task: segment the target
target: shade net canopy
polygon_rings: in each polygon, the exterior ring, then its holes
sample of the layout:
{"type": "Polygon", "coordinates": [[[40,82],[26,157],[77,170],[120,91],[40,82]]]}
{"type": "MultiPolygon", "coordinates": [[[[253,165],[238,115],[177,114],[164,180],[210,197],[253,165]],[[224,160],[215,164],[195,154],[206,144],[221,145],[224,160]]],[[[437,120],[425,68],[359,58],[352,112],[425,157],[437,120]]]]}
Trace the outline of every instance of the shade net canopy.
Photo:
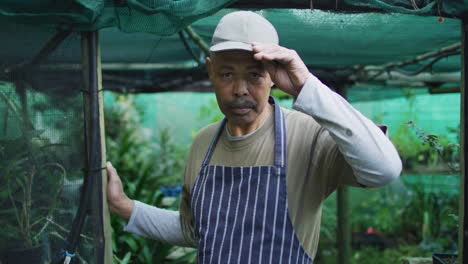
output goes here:
{"type": "MultiPolygon", "coordinates": [[[[379,66],[413,59],[421,55],[455,45],[460,42],[460,20],[456,18],[442,18],[435,16],[420,16],[413,14],[370,12],[372,13],[339,12],[303,9],[263,9],[254,11],[263,15],[275,26],[280,37],[280,44],[296,50],[314,74],[332,87],[346,81],[348,86],[358,82],[366,82],[372,74],[362,69],[367,66],[379,66]]],[[[183,30],[189,24],[202,40],[209,45],[215,26],[222,16],[237,9],[226,8],[216,11],[228,2],[217,5],[213,2],[203,15],[199,15],[188,22],[175,25],[160,24],[157,19],[151,20],[151,27],[171,27],[170,31],[165,32],[142,28],[131,30],[126,30],[119,26],[111,24],[101,27],[100,34],[101,55],[104,73],[117,75],[133,82],[118,82],[118,86],[135,86],[134,82],[155,85],[168,82],[181,76],[189,76],[188,82],[207,77],[204,67],[204,52],[183,30]],[[183,43],[181,36],[185,39],[187,46],[183,43]]],[[[3,38],[0,54],[2,68],[7,68],[13,65],[26,62],[38,53],[44,44],[56,33],[58,28],[66,29],[67,23],[44,24],[32,23],[22,16],[2,15],[0,19],[0,34],[3,38]]],[[[453,73],[452,77],[459,76],[461,58],[459,49],[448,56],[442,56],[428,67],[424,67],[438,57],[433,55],[426,59],[413,62],[397,69],[412,72],[421,70],[426,73],[453,73]]],[[[51,57],[44,63],[51,67],[66,67],[78,70],[80,61],[73,56],[79,51],[79,45],[68,38],[56,51],[60,56],[51,57]]],[[[114,84],[115,78],[104,77],[104,88],[114,84]]],[[[177,11],[158,11],[165,14],[185,16],[181,13],[183,8],[177,11]]],[[[382,68],[387,72],[396,68],[382,68]]],[[[380,85],[387,85],[384,78],[380,85]]],[[[72,27],[76,31],[84,28],[72,27]]],[[[170,86],[165,90],[171,90],[175,86],[170,86]]],[[[70,80],[67,75],[63,75],[64,79],[70,80]]],[[[454,77],[447,81],[454,82],[454,77]]],[[[121,8],[114,6],[108,8],[121,8]]]]}
{"type": "MultiPolygon", "coordinates": [[[[77,0],[61,1],[41,0],[25,1],[1,0],[0,5],[0,15],[11,17],[18,21],[38,23],[45,25],[59,25],[80,30],[93,30],[108,27],[117,27],[124,32],[150,32],[168,35],[176,32],[191,23],[220,9],[236,2],[231,0],[200,0],[192,1],[188,0],[172,1],[168,0],[162,1],[136,0],[118,1],[94,0],[77,0]]],[[[338,10],[375,10],[385,12],[393,12],[422,15],[428,15],[461,16],[468,8],[468,0],[416,0],[412,1],[402,0],[347,0],[339,1],[317,0],[312,1],[304,0],[293,0],[257,1],[237,1],[252,6],[260,6],[271,7],[278,6],[301,7],[317,7],[338,10]]]]}

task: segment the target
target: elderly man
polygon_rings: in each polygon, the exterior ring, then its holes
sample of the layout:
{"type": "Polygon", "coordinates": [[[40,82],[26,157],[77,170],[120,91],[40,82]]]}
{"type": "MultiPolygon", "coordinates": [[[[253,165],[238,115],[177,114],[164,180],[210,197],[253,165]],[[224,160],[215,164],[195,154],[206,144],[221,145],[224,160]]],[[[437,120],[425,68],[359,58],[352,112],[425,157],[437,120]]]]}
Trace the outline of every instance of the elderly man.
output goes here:
{"type": "Polygon", "coordinates": [[[112,212],[129,220],[125,230],[178,245],[198,247],[198,263],[312,263],[317,249],[319,235],[322,202],[341,184],[363,187],[378,187],[386,184],[398,177],[401,171],[401,162],[395,148],[380,129],[312,75],[296,52],[278,45],[278,37],[275,29],[266,19],[252,12],[239,11],[228,14],[221,19],[213,35],[210,58],[206,58],[207,71],[214,87],[219,107],[225,117],[223,121],[208,125],[194,138],[187,161],[184,184],[179,212],[168,211],[130,200],[123,192],[121,183],[114,168],[108,163],[109,186],[108,197],[112,212]],[[269,94],[273,85],[295,97],[293,108],[300,111],[293,111],[282,108],[269,94]]]}

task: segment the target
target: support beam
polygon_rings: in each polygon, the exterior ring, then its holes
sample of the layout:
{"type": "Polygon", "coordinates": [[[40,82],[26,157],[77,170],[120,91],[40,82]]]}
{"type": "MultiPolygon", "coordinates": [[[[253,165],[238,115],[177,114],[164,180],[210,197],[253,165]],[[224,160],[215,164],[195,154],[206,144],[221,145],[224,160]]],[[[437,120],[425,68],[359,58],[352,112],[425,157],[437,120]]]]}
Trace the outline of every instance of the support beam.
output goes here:
{"type": "Polygon", "coordinates": [[[10,67],[4,69],[4,72],[8,74],[19,71],[26,71],[32,68],[37,66],[47,59],[48,56],[55,51],[60,44],[71,34],[71,31],[63,31],[61,30],[54,34],[42,48],[37,55],[33,57],[33,59],[27,62],[20,64],[13,65],[10,67]]]}
{"type": "Polygon", "coordinates": [[[467,131],[468,127],[466,121],[467,108],[468,98],[467,94],[468,78],[468,44],[467,40],[468,34],[468,16],[465,16],[462,20],[461,26],[462,32],[462,71],[461,100],[460,141],[461,148],[460,155],[460,168],[461,172],[460,179],[461,179],[460,186],[459,227],[459,241],[458,245],[459,259],[459,263],[468,263],[468,219],[465,214],[468,210],[468,206],[466,192],[468,188],[468,178],[466,165],[468,161],[468,156],[465,152],[465,149],[467,141],[467,131]]]}
{"type": "Polygon", "coordinates": [[[86,219],[87,218],[94,236],[93,244],[94,254],[93,262],[100,264],[112,263],[111,235],[109,231],[110,226],[109,215],[106,204],[105,189],[105,179],[107,179],[104,168],[105,166],[105,149],[104,145],[103,112],[102,103],[100,57],[98,35],[98,31],[82,32],[81,48],[82,46],[83,94],[84,115],[85,151],[84,177],[83,190],[81,194],[79,207],[72,225],[72,228],[68,238],[67,251],[72,254],[76,252],[86,219]]]}
{"type": "MultiPolygon", "coordinates": [[[[178,69],[182,70],[195,68],[198,66],[195,62],[185,63],[146,63],[142,62],[126,63],[125,62],[121,63],[113,62],[115,63],[102,63],[101,68],[106,71],[133,71],[156,70],[174,70],[178,69]]],[[[50,70],[55,71],[59,70],[74,71],[78,71],[82,70],[82,64],[74,63],[48,63],[50,64],[45,64],[40,67],[41,70],[50,70]]]]}
{"type": "MultiPolygon", "coordinates": [[[[418,74],[419,75],[410,76],[394,71],[390,71],[382,74],[374,78],[373,81],[383,81],[388,82],[390,81],[395,83],[398,82],[404,83],[406,85],[409,83],[423,83],[427,82],[440,83],[459,83],[461,80],[461,73],[459,72],[433,73],[433,74],[426,72],[418,74]]],[[[350,80],[358,82],[362,80],[362,77],[357,75],[351,75],[350,80]]],[[[366,74],[369,76],[376,75],[379,71],[370,71],[366,74]]]]}
{"type": "Polygon", "coordinates": [[[45,45],[41,50],[27,65],[28,67],[32,67],[36,66],[45,60],[52,52],[56,50],[56,49],[71,33],[71,31],[58,31],[45,45]]]}
{"type": "Polygon", "coordinates": [[[399,68],[404,66],[416,64],[417,63],[431,58],[438,57],[445,54],[449,54],[451,55],[453,51],[457,54],[458,54],[461,47],[461,43],[458,42],[448,46],[441,48],[438,50],[429,52],[415,57],[405,61],[388,63],[384,65],[376,66],[365,66],[363,70],[369,71],[386,70],[393,68],[399,68]]]}
{"type": "Polygon", "coordinates": [[[102,91],[102,79],[101,62],[98,31],[82,32],[82,38],[83,52],[82,57],[84,66],[83,69],[83,75],[86,81],[88,88],[87,94],[89,111],[87,112],[88,144],[88,174],[93,185],[92,200],[93,207],[90,208],[93,219],[93,231],[95,235],[95,263],[102,264],[112,263],[113,258],[112,253],[110,225],[110,217],[107,202],[107,185],[106,162],[104,120],[103,100],[102,91]]]}
{"type": "Polygon", "coordinates": [[[205,56],[209,56],[210,51],[209,50],[209,45],[203,40],[199,34],[195,32],[195,31],[191,26],[187,26],[184,30],[188,35],[198,46],[205,54],[205,56]]]}

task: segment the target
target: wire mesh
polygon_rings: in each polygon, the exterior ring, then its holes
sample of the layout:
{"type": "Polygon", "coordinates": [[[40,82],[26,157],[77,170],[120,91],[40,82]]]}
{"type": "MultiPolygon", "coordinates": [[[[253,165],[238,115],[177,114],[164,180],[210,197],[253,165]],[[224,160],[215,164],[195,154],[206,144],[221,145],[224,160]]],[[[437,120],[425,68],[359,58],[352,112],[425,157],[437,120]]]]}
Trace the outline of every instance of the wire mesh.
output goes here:
{"type": "MultiPolygon", "coordinates": [[[[80,202],[84,176],[83,168],[85,153],[83,102],[81,72],[65,72],[58,70],[23,69],[19,68],[2,77],[0,83],[0,183],[3,187],[0,192],[0,225],[2,229],[0,236],[0,263],[51,263],[61,254],[68,243],[68,236],[80,202]]],[[[97,238],[94,228],[103,224],[97,213],[97,209],[93,208],[93,201],[85,226],[80,235],[80,242],[73,263],[96,263],[96,247],[104,242],[97,238]]],[[[79,47],[79,38],[75,35],[68,39],[61,48],[50,56],[54,60],[59,59],[69,49],[79,47]]],[[[66,55],[79,62],[80,53],[66,55]]],[[[102,198],[96,194],[102,190],[95,189],[94,201],[102,198]]]]}

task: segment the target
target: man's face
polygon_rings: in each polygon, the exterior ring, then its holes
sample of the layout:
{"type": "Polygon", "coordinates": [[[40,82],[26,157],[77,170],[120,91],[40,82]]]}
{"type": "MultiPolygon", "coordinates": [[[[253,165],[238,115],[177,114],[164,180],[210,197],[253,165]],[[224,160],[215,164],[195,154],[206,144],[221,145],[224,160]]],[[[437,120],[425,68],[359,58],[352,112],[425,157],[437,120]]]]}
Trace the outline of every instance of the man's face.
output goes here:
{"type": "Polygon", "coordinates": [[[215,89],[218,105],[230,124],[235,126],[246,127],[256,125],[266,113],[268,104],[268,98],[271,87],[273,84],[269,75],[262,63],[254,59],[252,52],[240,50],[230,50],[217,52],[212,54],[211,58],[207,58],[206,62],[209,75],[215,89]]]}

